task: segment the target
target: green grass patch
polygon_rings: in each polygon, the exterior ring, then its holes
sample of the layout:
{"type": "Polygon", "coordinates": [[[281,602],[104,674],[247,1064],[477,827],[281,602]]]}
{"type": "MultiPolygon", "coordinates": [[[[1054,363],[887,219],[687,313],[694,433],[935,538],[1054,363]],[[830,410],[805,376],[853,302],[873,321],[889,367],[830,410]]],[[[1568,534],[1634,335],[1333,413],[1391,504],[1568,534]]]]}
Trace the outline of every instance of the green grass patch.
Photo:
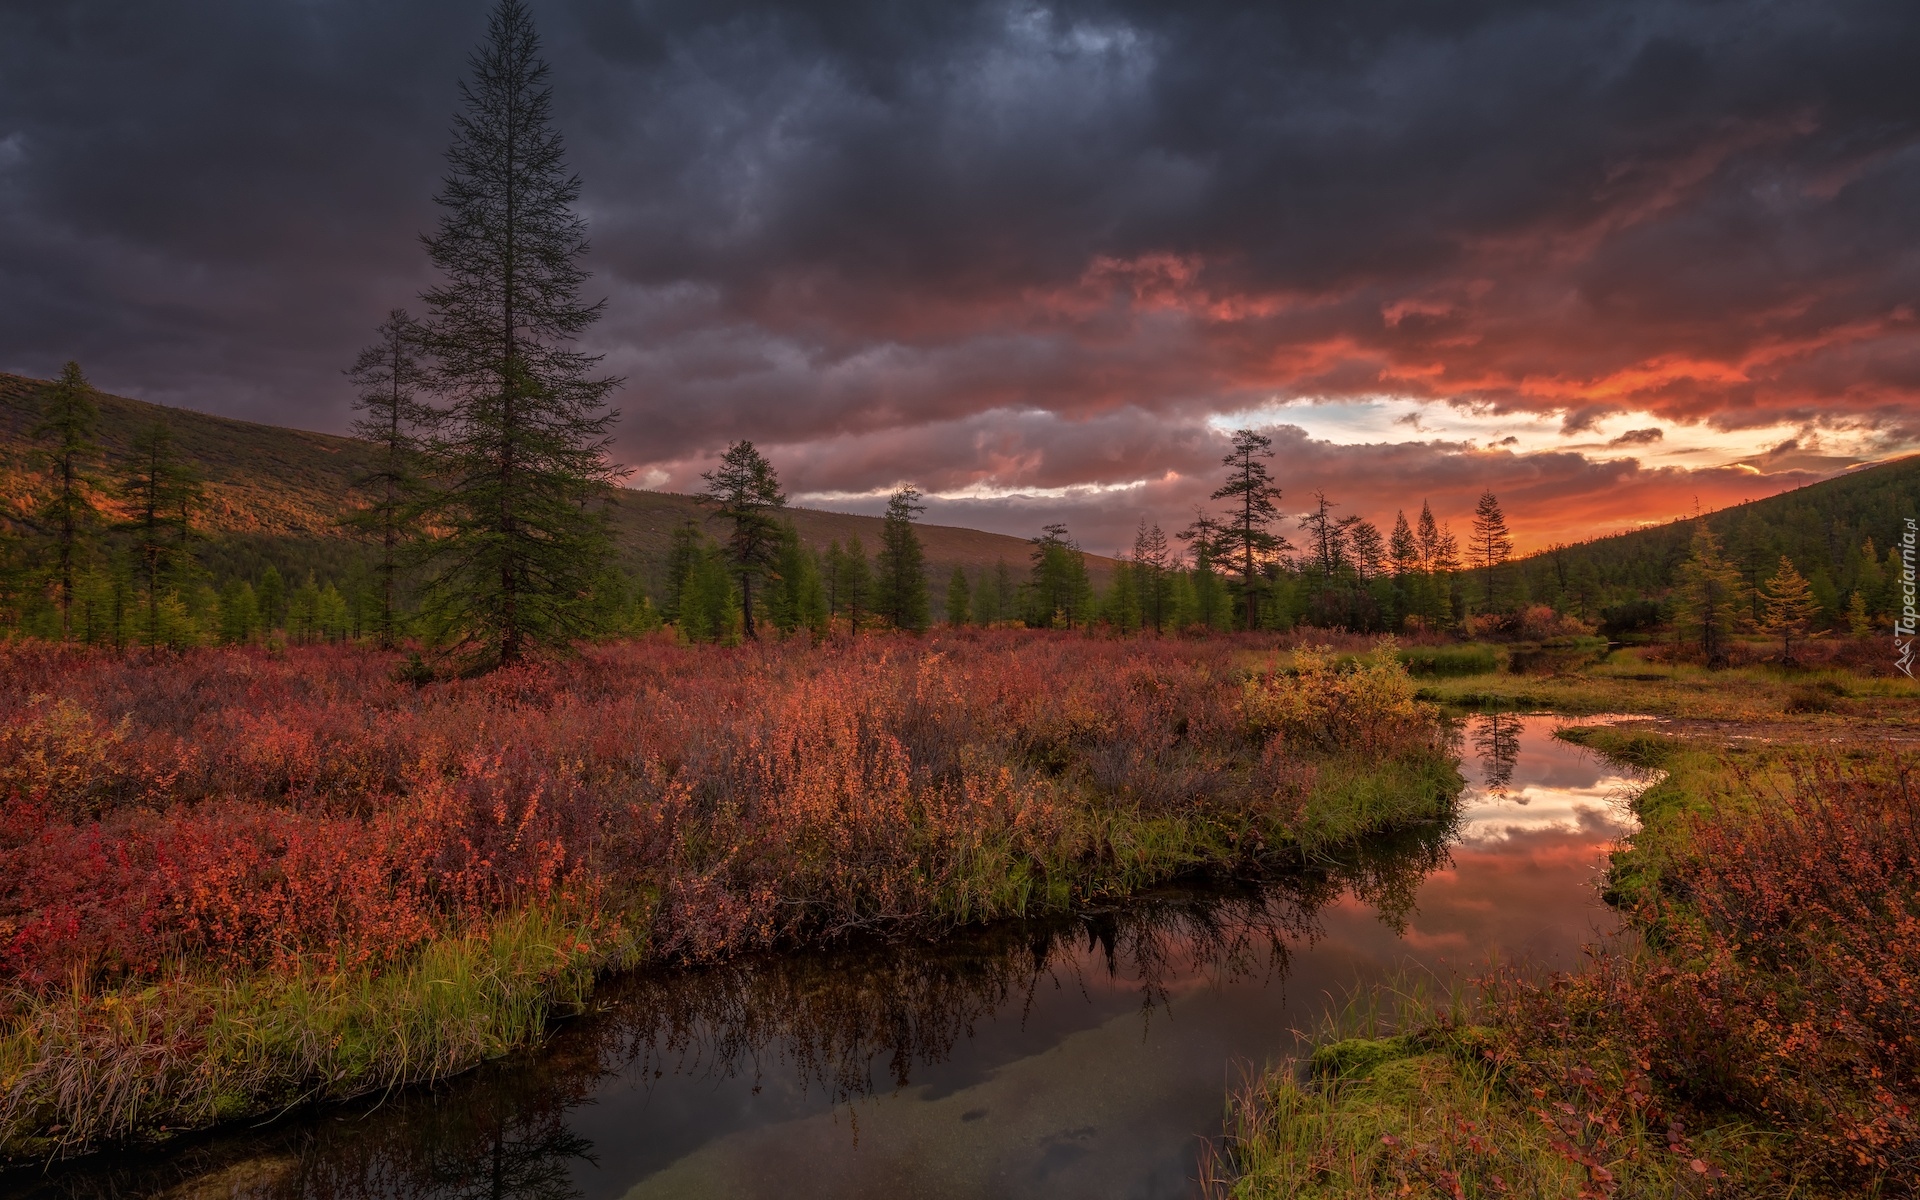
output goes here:
{"type": "Polygon", "coordinates": [[[641,941],[617,936],[595,944],[585,929],[560,914],[528,910],[498,922],[487,935],[434,941],[407,968],[381,973],[265,973],[212,978],[181,975],[134,991],[65,993],[26,1001],[0,1036],[0,1155],[49,1158],[68,1148],[135,1136],[154,1141],[228,1120],[450,1076],[540,1039],[553,1017],[579,1011],[598,971],[630,965],[645,951],[641,941]]]}
{"type": "Polygon", "coordinates": [[[1428,677],[1459,677],[1489,674],[1501,669],[1501,654],[1497,647],[1483,643],[1406,647],[1398,650],[1397,656],[1410,675],[1428,677]]]}
{"type": "MultiPolygon", "coordinates": [[[[1209,1171],[1212,1194],[1244,1200],[1371,1200],[1389,1197],[1688,1197],[1753,1195],[1740,1181],[1778,1181],[1780,1143],[1735,1120],[1674,1134],[1665,1114],[1633,1085],[1633,1065],[1602,1053],[1573,1064],[1475,1021],[1485,997],[1470,992],[1439,999],[1419,989],[1396,993],[1391,1016],[1350,1003],[1328,1017],[1307,1060],[1282,1063],[1247,1083],[1230,1099],[1229,1136],[1209,1171]]],[[[1803,1185],[1788,1183],[1780,1195],[1810,1195],[1803,1185]]]]}

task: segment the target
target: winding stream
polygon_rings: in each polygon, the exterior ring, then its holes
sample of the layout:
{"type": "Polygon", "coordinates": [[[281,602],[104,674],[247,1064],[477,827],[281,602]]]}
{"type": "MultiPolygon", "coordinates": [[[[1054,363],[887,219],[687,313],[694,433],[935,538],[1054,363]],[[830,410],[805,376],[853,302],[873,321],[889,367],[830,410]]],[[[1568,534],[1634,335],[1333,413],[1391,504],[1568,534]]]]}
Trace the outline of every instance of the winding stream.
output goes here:
{"type": "Polygon", "coordinates": [[[1461,745],[1468,786],[1456,824],[1373,847],[1363,856],[1258,889],[1169,891],[1071,920],[1000,927],[931,947],[870,946],[619,983],[601,992],[599,1012],[571,1023],[538,1052],[443,1086],[201,1140],[162,1156],[123,1156],[0,1185],[22,1196],[571,1198],[726,1197],[1178,1197],[1190,1194],[1202,1137],[1220,1129],[1225,1091],[1250,1069],[1293,1053],[1330,998],[1400,968],[1475,969],[1490,956],[1568,967],[1583,945],[1614,926],[1593,885],[1636,783],[1583,750],[1551,739],[1557,717],[1469,717],[1461,745]]]}

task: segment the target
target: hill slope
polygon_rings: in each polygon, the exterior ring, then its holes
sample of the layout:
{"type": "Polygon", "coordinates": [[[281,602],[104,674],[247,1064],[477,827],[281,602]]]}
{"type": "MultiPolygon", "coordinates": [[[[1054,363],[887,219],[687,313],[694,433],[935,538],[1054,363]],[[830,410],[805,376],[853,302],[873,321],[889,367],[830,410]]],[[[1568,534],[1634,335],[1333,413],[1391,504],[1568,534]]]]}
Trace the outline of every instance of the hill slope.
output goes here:
{"type": "MultiPolygon", "coordinates": [[[[268,561],[286,569],[337,575],[358,551],[357,546],[333,521],[355,505],[351,482],[369,463],[370,446],[354,439],[219,417],[96,392],[108,479],[118,474],[137,430],[158,419],[168,424],[183,455],[204,474],[209,504],[204,526],[215,537],[205,556],[216,573],[254,574],[268,561]]],[[[655,589],[673,529],[690,519],[704,523],[707,511],[692,496],[618,488],[610,510],[621,559],[655,589]]],[[[30,430],[38,417],[43,381],[0,372],[0,503],[17,510],[29,500],[39,480],[29,466],[30,430]]],[[[1025,568],[1029,547],[1023,539],[971,529],[930,524],[918,526],[937,600],[954,565],[975,573],[1004,559],[1017,573],[1025,568]]],[[[858,537],[870,554],[880,545],[880,518],[797,508],[789,512],[804,543],[823,551],[830,541],[858,537]]],[[[1112,574],[1113,560],[1088,554],[1088,568],[1099,586],[1112,574]]]]}
{"type": "MultiPolygon", "coordinates": [[[[1753,587],[1771,577],[1784,554],[1813,582],[1815,592],[1831,615],[1839,611],[1851,591],[1886,588],[1886,554],[1897,543],[1907,518],[1920,516],[1920,455],[1853,470],[1842,476],[1707,514],[1705,520],[1753,587]],[[1877,570],[1869,567],[1865,552],[1870,541],[1877,570]]],[[[1571,581],[1588,580],[1604,600],[1659,595],[1672,586],[1676,568],[1688,557],[1694,522],[1681,521],[1537,553],[1520,562],[1534,598],[1551,598],[1571,581]]]]}

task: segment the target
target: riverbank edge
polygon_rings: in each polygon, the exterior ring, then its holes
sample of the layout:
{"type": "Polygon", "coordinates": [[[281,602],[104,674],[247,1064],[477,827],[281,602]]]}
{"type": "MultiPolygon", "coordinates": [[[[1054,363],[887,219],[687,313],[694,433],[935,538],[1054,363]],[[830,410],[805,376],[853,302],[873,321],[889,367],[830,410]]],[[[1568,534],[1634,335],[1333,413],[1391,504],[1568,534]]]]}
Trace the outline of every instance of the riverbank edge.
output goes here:
{"type": "MultiPolygon", "coordinates": [[[[619,973],[669,966],[650,949],[656,896],[642,889],[609,916],[527,908],[500,919],[483,935],[435,940],[403,967],[376,972],[308,970],[212,976],[186,969],[163,981],[103,994],[74,991],[32,999],[0,1041],[0,1174],[106,1150],[161,1146],[175,1138],[403,1087],[437,1083],[538,1043],[558,1021],[585,1009],[598,982],[619,973]]],[[[1351,754],[1320,757],[1314,787],[1290,824],[1273,812],[1253,821],[1210,821],[1207,813],[1152,818],[1109,800],[1089,805],[1102,824],[1105,854],[1088,863],[1012,864],[1022,878],[1002,891],[1008,911],[980,911],[979,893],[953,898],[954,913],[930,913],[879,934],[931,936],[1011,918],[1053,915],[1188,879],[1282,874],[1451,815],[1464,783],[1449,755],[1428,749],[1368,761],[1351,754]]]]}
{"type": "MultiPolygon", "coordinates": [[[[1350,1009],[1329,1015],[1307,1057],[1264,1070],[1228,1096],[1226,1132],[1204,1178],[1211,1194],[1240,1200],[1317,1195],[1329,1200],[1390,1195],[1787,1195],[1828,1198],[1861,1193],[1816,1178],[1794,1154],[1794,1131],[1757,1125],[1738,1113],[1687,1111],[1693,1127],[1658,1103],[1640,1063],[1598,1060],[1614,1047],[1581,1043],[1581,1030],[1569,1027],[1558,1041],[1572,1056],[1537,1062],[1538,1039],[1501,1026],[1550,1011],[1519,993],[1545,994],[1510,974],[1496,974],[1440,1001],[1418,985],[1403,992],[1396,1015],[1383,1020],[1375,1003],[1357,1023],[1350,1009]]],[[[1607,705],[1589,701],[1556,712],[1569,721],[1554,736],[1654,777],[1631,801],[1640,828],[1610,853],[1602,897],[1625,916],[1631,936],[1622,945],[1598,949],[1585,972],[1625,969],[1660,960],[1662,929],[1649,914],[1673,908],[1669,867],[1685,854],[1691,819],[1707,814],[1751,816],[1758,810],[1757,786],[1780,782],[1795,757],[1833,750],[1822,722],[1791,741],[1730,745],[1661,731],[1644,720],[1580,725],[1607,705]]],[[[1550,1014],[1579,1026],[1581,1013],[1560,1008],[1550,1014]]],[[[1517,707],[1544,710],[1543,697],[1528,695],[1517,707]]],[[[1423,688],[1424,701],[1443,698],[1423,688]]]]}

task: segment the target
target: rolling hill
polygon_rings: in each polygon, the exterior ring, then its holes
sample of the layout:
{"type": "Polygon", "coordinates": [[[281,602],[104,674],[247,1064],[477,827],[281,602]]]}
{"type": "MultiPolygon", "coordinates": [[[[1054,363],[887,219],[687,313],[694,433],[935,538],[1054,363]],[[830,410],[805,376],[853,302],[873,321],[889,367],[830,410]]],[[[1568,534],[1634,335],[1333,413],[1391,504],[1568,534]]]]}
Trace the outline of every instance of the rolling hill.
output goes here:
{"type": "MultiPolygon", "coordinates": [[[[1704,519],[1752,587],[1771,577],[1784,554],[1807,576],[1828,614],[1837,613],[1854,589],[1880,589],[1885,604],[1886,556],[1900,536],[1906,519],[1920,516],[1920,454],[1851,470],[1841,476],[1704,515],[1704,519]],[[1877,570],[1869,567],[1865,551],[1870,541],[1877,570]]],[[[1678,566],[1689,556],[1694,521],[1684,520],[1540,552],[1519,562],[1532,597],[1550,599],[1567,590],[1570,581],[1582,581],[1606,602],[1632,597],[1659,597],[1672,586],[1678,566]]]]}
{"type": "MultiPolygon", "coordinates": [[[[168,424],[182,453],[204,475],[208,504],[203,523],[212,540],[202,555],[217,573],[255,574],[269,561],[282,568],[338,575],[361,550],[334,522],[355,504],[351,481],[369,464],[370,446],[355,439],[225,418],[97,392],[106,477],[116,476],[138,430],[158,419],[168,424]]],[[[656,590],[673,530],[687,520],[703,521],[707,510],[692,496],[621,488],[611,494],[610,513],[622,562],[656,590]]],[[[40,480],[30,466],[31,438],[45,381],[0,373],[0,505],[18,511],[29,501],[40,480]]],[[[966,528],[925,524],[918,527],[934,591],[940,594],[954,565],[973,573],[1005,561],[1018,572],[1028,562],[1029,544],[1021,538],[966,528]]],[[[795,507],[789,514],[804,543],[824,551],[830,541],[859,537],[870,554],[878,546],[882,522],[875,517],[795,507]]],[[[1097,586],[1104,586],[1115,562],[1088,554],[1087,564],[1097,586]]]]}

